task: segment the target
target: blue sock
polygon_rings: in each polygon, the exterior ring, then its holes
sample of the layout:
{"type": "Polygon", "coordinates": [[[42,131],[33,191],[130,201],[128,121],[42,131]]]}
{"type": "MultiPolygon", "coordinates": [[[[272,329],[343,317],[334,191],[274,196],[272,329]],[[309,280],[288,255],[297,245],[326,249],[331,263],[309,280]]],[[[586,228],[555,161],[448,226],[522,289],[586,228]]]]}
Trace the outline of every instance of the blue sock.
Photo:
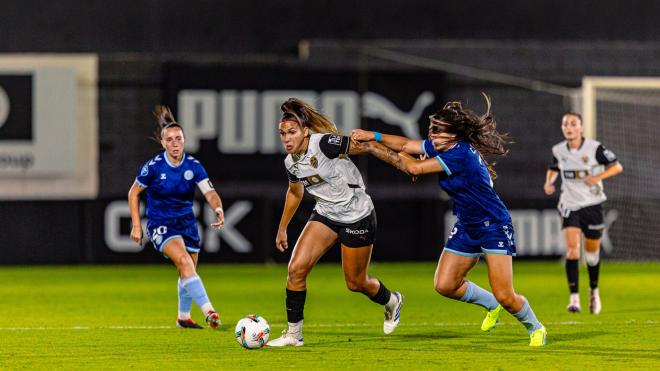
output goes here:
{"type": "Polygon", "coordinates": [[[542,324],[538,320],[535,315],[528,302],[525,298],[525,302],[522,308],[519,312],[513,314],[513,316],[517,318],[525,327],[528,333],[530,334],[534,331],[542,327],[542,324]]]}
{"type": "Polygon", "coordinates": [[[181,283],[184,288],[199,307],[202,308],[210,303],[205,289],[200,277],[197,275],[193,275],[182,279],[181,283]]]}
{"type": "Polygon", "coordinates": [[[192,298],[190,294],[188,294],[187,290],[183,287],[181,279],[178,279],[178,311],[181,313],[188,313],[191,311],[192,303],[192,298]]]}
{"type": "Polygon", "coordinates": [[[492,293],[488,291],[483,289],[470,281],[466,281],[467,283],[467,289],[464,295],[459,300],[464,302],[471,303],[481,306],[490,311],[496,308],[499,304],[496,299],[492,293]]]}

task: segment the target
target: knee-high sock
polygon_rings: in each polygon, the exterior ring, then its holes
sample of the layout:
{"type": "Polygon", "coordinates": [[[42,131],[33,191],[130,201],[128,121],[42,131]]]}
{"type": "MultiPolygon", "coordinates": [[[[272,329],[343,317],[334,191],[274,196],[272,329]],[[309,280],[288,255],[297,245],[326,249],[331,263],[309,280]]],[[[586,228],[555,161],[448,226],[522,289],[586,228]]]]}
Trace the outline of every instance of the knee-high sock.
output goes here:
{"type": "Polygon", "coordinates": [[[304,307],[306,299],[306,290],[299,291],[295,291],[286,289],[286,302],[287,320],[291,327],[291,324],[295,324],[303,320],[303,315],[304,307]]]}
{"type": "Polygon", "coordinates": [[[206,315],[209,310],[213,310],[213,308],[208,297],[205,289],[201,279],[198,275],[194,275],[187,277],[182,280],[182,285],[186,290],[195,302],[202,310],[206,315]]]}
{"type": "Polygon", "coordinates": [[[573,294],[578,293],[579,273],[578,260],[567,259],[565,263],[566,275],[570,293],[573,294]]]}
{"type": "Polygon", "coordinates": [[[177,282],[178,290],[178,305],[179,319],[190,319],[190,313],[192,305],[192,298],[185,288],[183,286],[180,277],[177,282]]]}
{"type": "Polygon", "coordinates": [[[599,254],[599,250],[593,253],[589,252],[585,252],[585,260],[587,264],[588,274],[589,274],[590,286],[591,289],[594,289],[598,287],[599,275],[599,269],[600,263],[599,254]]]}
{"type": "Polygon", "coordinates": [[[483,307],[488,310],[492,310],[496,308],[499,304],[496,299],[494,295],[490,292],[478,286],[470,281],[466,281],[467,287],[465,294],[458,300],[465,302],[475,304],[483,307]]]}
{"type": "Polygon", "coordinates": [[[528,333],[530,334],[534,331],[542,327],[542,324],[538,320],[535,315],[526,298],[524,304],[522,308],[519,312],[513,314],[513,316],[517,318],[525,327],[528,333]]]}

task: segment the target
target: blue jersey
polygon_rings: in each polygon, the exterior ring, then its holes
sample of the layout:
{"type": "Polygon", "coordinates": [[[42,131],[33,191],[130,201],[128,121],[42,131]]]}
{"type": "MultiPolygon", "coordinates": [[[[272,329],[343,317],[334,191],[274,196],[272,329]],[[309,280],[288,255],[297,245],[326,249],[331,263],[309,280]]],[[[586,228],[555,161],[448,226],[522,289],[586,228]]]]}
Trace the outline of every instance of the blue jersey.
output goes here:
{"type": "Polygon", "coordinates": [[[207,172],[198,160],[184,153],[181,162],[176,166],[170,163],[164,151],[146,163],[140,170],[135,182],[141,187],[146,189],[146,216],[151,221],[159,221],[189,216],[193,215],[192,203],[195,189],[200,182],[207,181],[208,177],[207,172]]]}
{"type": "Polygon", "coordinates": [[[485,163],[477,150],[473,148],[468,141],[459,141],[451,148],[441,153],[437,152],[430,140],[423,140],[422,145],[423,151],[430,157],[435,157],[439,162],[444,170],[439,176],[439,185],[450,197],[454,201],[453,212],[459,222],[469,224],[483,223],[487,225],[491,223],[504,223],[510,220],[510,216],[506,207],[492,187],[492,181],[485,163]]]}

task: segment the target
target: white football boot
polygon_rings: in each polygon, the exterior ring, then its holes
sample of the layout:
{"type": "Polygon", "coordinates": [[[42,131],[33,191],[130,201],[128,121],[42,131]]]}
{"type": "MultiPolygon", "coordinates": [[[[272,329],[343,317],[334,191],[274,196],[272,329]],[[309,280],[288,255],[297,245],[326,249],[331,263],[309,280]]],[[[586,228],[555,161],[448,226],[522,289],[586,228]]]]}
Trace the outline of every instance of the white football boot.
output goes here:
{"type": "Polygon", "coordinates": [[[393,332],[399,324],[400,314],[401,309],[403,304],[404,297],[398,292],[391,293],[396,297],[397,301],[390,306],[385,304],[383,330],[385,334],[389,334],[393,332]]]}
{"type": "Polygon", "coordinates": [[[278,347],[291,346],[299,347],[304,345],[302,334],[302,332],[292,333],[288,332],[288,328],[282,331],[282,336],[276,339],[269,341],[266,346],[278,347]]]}

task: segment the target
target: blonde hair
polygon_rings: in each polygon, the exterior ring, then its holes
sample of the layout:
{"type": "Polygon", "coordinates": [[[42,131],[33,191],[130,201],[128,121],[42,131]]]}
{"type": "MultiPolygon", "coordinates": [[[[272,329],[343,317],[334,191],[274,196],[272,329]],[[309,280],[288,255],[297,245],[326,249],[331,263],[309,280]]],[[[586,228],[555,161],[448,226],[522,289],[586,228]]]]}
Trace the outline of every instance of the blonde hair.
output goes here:
{"type": "Polygon", "coordinates": [[[281,121],[286,121],[290,120],[298,122],[303,127],[307,127],[314,133],[325,133],[340,134],[335,124],[312,106],[309,104],[297,98],[290,98],[281,105],[281,109],[283,113],[281,121]]]}

